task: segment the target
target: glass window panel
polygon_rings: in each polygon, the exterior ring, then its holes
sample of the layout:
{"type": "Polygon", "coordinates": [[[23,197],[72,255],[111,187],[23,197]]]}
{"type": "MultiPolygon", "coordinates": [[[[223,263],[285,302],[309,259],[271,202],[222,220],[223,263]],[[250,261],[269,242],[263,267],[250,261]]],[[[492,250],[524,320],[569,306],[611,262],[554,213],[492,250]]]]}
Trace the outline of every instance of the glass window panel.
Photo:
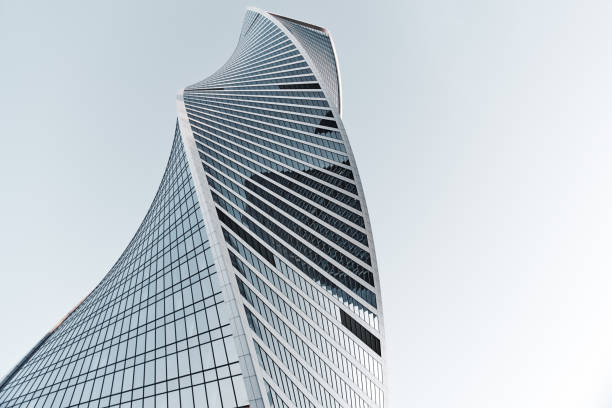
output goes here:
{"type": "Polygon", "coordinates": [[[216,307],[212,307],[207,309],[206,308],[206,312],[209,326],[211,329],[219,327],[219,321],[216,309],[216,307]]]}
{"type": "Polygon", "coordinates": [[[165,329],[166,339],[166,344],[171,344],[175,342],[176,341],[174,324],[172,323],[168,323],[165,325],[166,331],[165,329]]]}
{"type": "Polygon", "coordinates": [[[112,393],[115,394],[120,393],[122,388],[123,376],[124,372],[123,371],[119,371],[115,373],[113,382],[112,393]]]}
{"type": "Polygon", "coordinates": [[[238,361],[238,358],[234,341],[232,337],[228,337],[224,339],[227,356],[229,362],[233,362],[238,361]]]}
{"type": "Polygon", "coordinates": [[[223,405],[224,408],[232,408],[236,406],[236,402],[233,389],[232,383],[230,378],[225,378],[227,379],[220,380],[219,383],[220,392],[223,405]]]}
{"type": "Polygon", "coordinates": [[[206,399],[205,386],[203,385],[198,385],[193,387],[193,394],[195,405],[196,407],[201,408],[208,408],[207,400],[206,399]]]}
{"type": "Polygon", "coordinates": [[[178,341],[182,340],[186,338],[186,334],[185,323],[184,319],[180,319],[175,322],[177,341],[178,341]]]}
{"type": "Polygon", "coordinates": [[[175,378],[178,376],[178,372],[177,359],[176,354],[171,354],[167,356],[166,357],[166,362],[168,379],[175,378]]]}
{"type": "Polygon", "coordinates": [[[167,408],[167,396],[164,392],[164,394],[158,395],[156,396],[155,403],[155,408],[167,408]]]}
{"type": "Polygon", "coordinates": [[[217,382],[206,383],[206,393],[209,407],[221,407],[223,406],[220,398],[219,390],[217,382]]]}
{"type": "Polygon", "coordinates": [[[168,394],[168,406],[171,408],[180,407],[180,402],[179,391],[173,391],[169,393],[168,394]]]}
{"type": "Polygon", "coordinates": [[[156,367],[155,382],[165,381],[166,379],[166,361],[165,357],[162,357],[155,360],[156,367]]]}
{"type": "Polygon", "coordinates": [[[103,377],[99,377],[94,380],[94,385],[91,397],[92,399],[96,399],[100,397],[102,387],[103,377]]]}
{"type": "Polygon", "coordinates": [[[203,333],[209,330],[205,312],[204,310],[200,310],[195,314],[197,325],[197,329],[199,333],[203,333]]]}
{"type": "Polygon", "coordinates": [[[155,381],[155,361],[147,361],[145,365],[145,380],[144,384],[146,385],[150,385],[154,383],[155,381]]]}
{"type": "Polygon", "coordinates": [[[190,315],[185,318],[186,327],[187,331],[187,337],[189,337],[193,336],[197,334],[196,321],[196,320],[194,315],[190,315]]]}
{"type": "Polygon", "coordinates": [[[189,365],[188,354],[186,350],[177,353],[177,354],[179,370],[179,375],[182,376],[188,374],[189,374],[189,365]]]}
{"type": "Polygon", "coordinates": [[[140,364],[134,367],[134,378],[133,382],[134,384],[134,388],[138,388],[143,386],[144,380],[144,364],[140,364]]]}
{"type": "Polygon", "coordinates": [[[203,364],[203,369],[205,370],[209,369],[214,368],[215,364],[214,363],[213,356],[212,347],[210,343],[207,343],[200,346],[201,355],[203,364]]]}
{"type": "Polygon", "coordinates": [[[123,386],[122,391],[127,391],[131,389],[132,387],[133,374],[134,368],[130,367],[125,370],[125,371],[123,379],[123,386]]]}
{"type": "Polygon", "coordinates": [[[202,365],[200,356],[200,352],[198,347],[195,347],[188,350],[191,370],[192,373],[197,372],[202,370],[202,365]]]}
{"type": "Polygon", "coordinates": [[[180,390],[180,392],[181,408],[192,408],[194,407],[192,394],[191,387],[183,389],[180,390]]]}
{"type": "Polygon", "coordinates": [[[202,293],[203,291],[204,298],[206,298],[212,296],[213,293],[211,284],[210,279],[211,278],[206,278],[201,281],[202,293]]]}
{"type": "Polygon", "coordinates": [[[104,397],[110,395],[113,377],[113,374],[109,374],[104,377],[104,384],[103,384],[101,396],[104,397]]]}
{"type": "Polygon", "coordinates": [[[220,339],[212,342],[213,351],[216,365],[218,366],[222,365],[227,364],[227,359],[225,351],[224,344],[222,339],[220,339]]]}

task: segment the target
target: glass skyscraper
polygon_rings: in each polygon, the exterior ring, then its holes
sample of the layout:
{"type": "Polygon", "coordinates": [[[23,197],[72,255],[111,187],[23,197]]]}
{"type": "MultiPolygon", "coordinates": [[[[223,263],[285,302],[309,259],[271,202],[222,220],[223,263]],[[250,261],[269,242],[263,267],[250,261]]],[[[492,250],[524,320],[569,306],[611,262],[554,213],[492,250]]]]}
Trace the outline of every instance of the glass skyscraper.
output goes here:
{"type": "Polygon", "coordinates": [[[384,335],[379,281],[369,218],[355,162],[341,119],[341,86],[334,45],[327,29],[255,9],[248,9],[236,50],[222,68],[206,79],[182,90],[177,99],[178,117],[170,158],[157,194],[139,229],[115,265],[87,297],[38,343],[0,383],[0,408],[94,408],[115,407],[162,408],[297,407],[301,408],[384,407],[384,335]]]}

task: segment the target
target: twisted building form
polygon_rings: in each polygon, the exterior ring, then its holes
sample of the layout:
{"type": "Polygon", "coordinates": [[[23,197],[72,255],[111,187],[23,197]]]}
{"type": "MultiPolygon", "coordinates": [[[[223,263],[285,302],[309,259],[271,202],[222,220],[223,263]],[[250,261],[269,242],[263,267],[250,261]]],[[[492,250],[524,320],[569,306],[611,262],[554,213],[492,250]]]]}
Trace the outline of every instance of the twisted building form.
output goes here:
{"type": "Polygon", "coordinates": [[[236,50],[226,64],[209,78],[183,89],[178,96],[178,119],[170,158],[156,197],[130,244],[100,284],[0,382],[0,408],[130,407],[145,408],[253,407],[298,408],[383,407],[384,340],[379,280],[369,220],[361,184],[342,121],[340,81],[335,50],[329,33],[320,27],[254,9],[248,9],[236,50]]]}

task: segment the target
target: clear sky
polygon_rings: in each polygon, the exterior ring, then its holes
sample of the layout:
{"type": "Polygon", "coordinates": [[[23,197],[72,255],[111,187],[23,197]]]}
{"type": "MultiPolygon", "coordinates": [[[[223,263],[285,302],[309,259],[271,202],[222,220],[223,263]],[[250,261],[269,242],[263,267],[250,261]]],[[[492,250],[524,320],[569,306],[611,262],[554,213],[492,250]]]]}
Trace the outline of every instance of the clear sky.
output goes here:
{"type": "Polygon", "coordinates": [[[343,90],[343,118],[360,170],[372,220],[381,278],[386,322],[389,407],[539,407],[609,407],[612,403],[612,41],[612,4],[608,1],[345,1],[262,1],[258,4],[239,1],[0,1],[0,376],[8,372],[20,358],[103,278],[135,232],[154,195],[170,150],[175,122],[176,90],[210,75],[228,58],[236,44],[246,6],[251,5],[326,27],[332,32],[339,56],[343,90]]]}

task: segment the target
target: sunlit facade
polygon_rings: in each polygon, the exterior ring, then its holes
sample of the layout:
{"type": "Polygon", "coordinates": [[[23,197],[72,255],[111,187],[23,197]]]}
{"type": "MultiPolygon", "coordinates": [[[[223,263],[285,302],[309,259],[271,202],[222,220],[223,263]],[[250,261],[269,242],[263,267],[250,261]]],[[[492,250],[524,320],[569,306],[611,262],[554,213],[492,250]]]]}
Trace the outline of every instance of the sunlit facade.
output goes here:
{"type": "Polygon", "coordinates": [[[369,218],[355,162],[341,119],[341,90],[337,59],[331,36],[324,28],[254,9],[247,10],[237,48],[222,68],[206,79],[182,90],[177,98],[178,118],[169,162],[152,205],[127,249],[97,287],[0,382],[0,408],[134,407],[141,408],[289,407],[314,408],[384,407],[384,334],[379,282],[369,218]]]}

